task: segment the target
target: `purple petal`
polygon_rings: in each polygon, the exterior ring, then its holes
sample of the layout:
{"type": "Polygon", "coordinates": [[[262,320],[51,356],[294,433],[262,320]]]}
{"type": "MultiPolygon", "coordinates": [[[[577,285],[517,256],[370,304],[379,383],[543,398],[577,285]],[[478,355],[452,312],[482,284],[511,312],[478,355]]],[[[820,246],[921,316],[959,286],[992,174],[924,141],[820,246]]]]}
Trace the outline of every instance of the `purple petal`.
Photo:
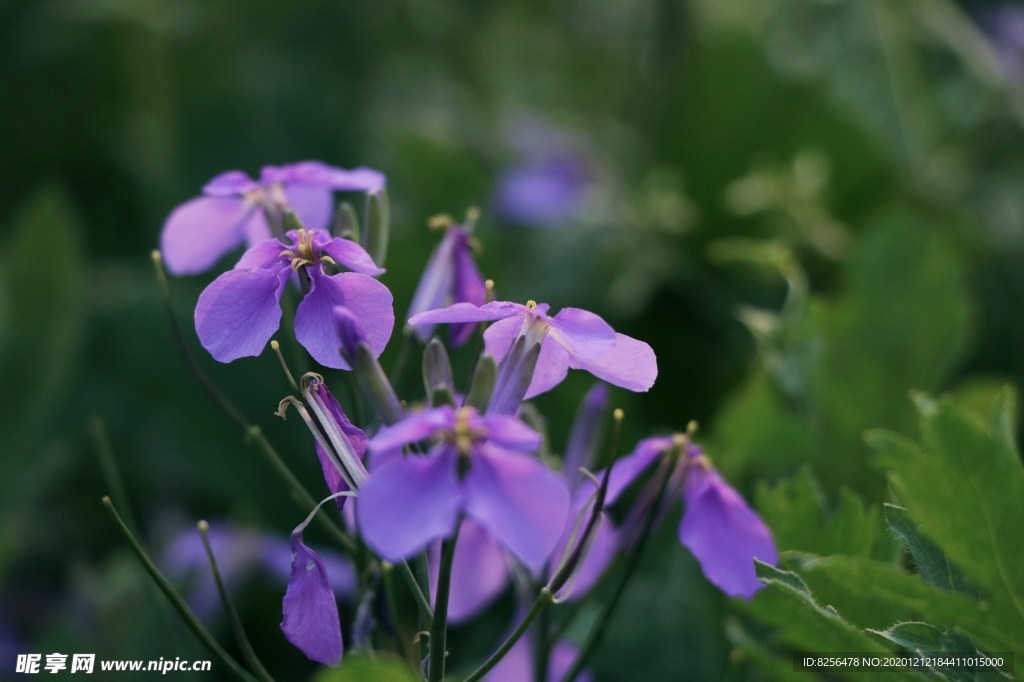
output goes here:
{"type": "Polygon", "coordinates": [[[360,321],[345,306],[335,306],[332,311],[335,327],[341,347],[342,356],[348,360],[354,358],[361,344],[370,345],[368,334],[360,321]]]}
{"type": "Polygon", "coordinates": [[[248,246],[253,246],[274,237],[268,224],[266,218],[262,209],[254,207],[249,217],[244,223],[243,228],[248,246]]]}
{"type": "MultiPolygon", "coordinates": [[[[456,245],[454,253],[454,280],[452,298],[454,302],[466,302],[481,306],[485,304],[487,299],[487,290],[484,280],[476,266],[473,257],[472,250],[468,242],[468,235],[462,230],[458,228],[452,228],[452,232],[456,232],[456,245]]],[[[449,329],[450,340],[453,346],[460,346],[469,339],[476,327],[476,323],[455,324],[449,329]]]]}
{"type": "Polygon", "coordinates": [[[327,277],[319,267],[307,269],[311,276],[311,289],[297,307],[295,319],[295,337],[309,352],[318,363],[327,367],[351,369],[340,353],[341,342],[334,324],[333,307],[340,306],[347,308],[362,324],[367,333],[374,355],[379,356],[390,338],[394,323],[391,292],[382,284],[369,276],[356,273],[341,273],[327,277]]]}
{"type": "Polygon", "coordinates": [[[177,207],[168,218],[163,227],[161,235],[161,252],[168,271],[175,275],[195,274],[208,270],[225,254],[240,245],[243,240],[242,224],[252,206],[241,199],[224,197],[199,197],[177,207]]]}
{"type": "Polygon", "coordinates": [[[312,230],[322,231],[328,229],[333,209],[333,200],[331,190],[319,187],[299,184],[290,184],[283,190],[289,205],[306,228],[312,230]]]}
{"type": "Polygon", "coordinates": [[[453,408],[447,405],[436,408],[425,409],[410,415],[394,425],[382,428],[370,441],[369,445],[372,453],[387,452],[400,449],[405,444],[418,442],[431,436],[440,429],[453,428],[455,423],[455,414],[453,408]]]}
{"type": "Polygon", "coordinates": [[[369,275],[380,275],[386,271],[382,268],[378,267],[367,252],[359,244],[346,239],[336,238],[324,243],[321,247],[322,252],[330,257],[339,264],[353,271],[369,275]]]}
{"type": "Polygon", "coordinates": [[[551,329],[547,336],[557,341],[575,360],[584,361],[596,360],[614,347],[616,342],[616,333],[601,317],[584,310],[573,308],[565,308],[550,320],[551,329]]]}
{"type": "MultiPolygon", "coordinates": [[[[612,468],[606,493],[606,504],[613,504],[622,492],[626,489],[672,446],[672,439],[668,437],[654,437],[640,441],[632,453],[617,460],[612,468]]],[[[598,480],[603,480],[604,470],[596,474],[598,480]]]]}
{"type": "Polygon", "coordinates": [[[596,360],[582,361],[570,359],[571,367],[579,369],[583,369],[603,380],[631,391],[645,392],[653,386],[657,376],[657,364],[654,352],[648,344],[622,334],[616,334],[616,342],[613,348],[596,360]]]}
{"type": "Polygon", "coordinates": [[[540,355],[537,362],[533,378],[524,399],[530,399],[553,388],[562,382],[566,377],[570,363],[569,355],[554,339],[546,338],[542,341],[540,355]]]}
{"type": "MultiPolygon", "coordinates": [[[[602,512],[601,517],[586,555],[581,563],[577,565],[574,574],[563,590],[572,599],[581,598],[593,587],[603,574],[605,570],[615,558],[618,542],[618,536],[609,517],[602,512]]],[[[573,517],[567,526],[564,540],[568,541],[572,531],[573,517]]],[[[579,531],[581,533],[589,516],[589,505],[587,515],[583,517],[583,523],[579,531]]],[[[560,543],[558,547],[563,547],[564,543],[560,543]]]]}
{"type": "Polygon", "coordinates": [[[503,546],[516,556],[532,571],[539,572],[554,550],[563,530],[569,510],[569,494],[564,479],[531,457],[486,444],[473,451],[472,465],[464,480],[466,492],[466,512],[483,524],[503,546]]]}
{"type": "Polygon", "coordinates": [[[540,446],[542,438],[539,434],[516,417],[508,415],[492,414],[482,418],[482,424],[486,427],[488,441],[513,450],[524,452],[533,452],[540,446]]]}
{"type": "Polygon", "coordinates": [[[324,404],[327,408],[329,414],[334,421],[338,425],[352,447],[353,451],[358,457],[362,457],[368,449],[368,439],[364,431],[355,425],[348,419],[337,400],[330,392],[325,384],[318,382],[315,389],[322,399],[324,404]]]}
{"type": "Polygon", "coordinates": [[[383,190],[386,184],[386,177],[378,171],[364,167],[348,170],[333,167],[318,161],[305,161],[279,167],[265,166],[261,178],[265,182],[302,183],[313,184],[341,191],[363,191],[373,193],[383,190]]]}
{"type": "Polygon", "coordinates": [[[596,452],[602,433],[608,405],[609,389],[607,385],[599,382],[594,385],[585,396],[575,416],[563,459],[562,470],[572,489],[578,488],[584,478],[578,471],[580,467],[593,467],[596,460],[596,452]]]}
{"type": "Polygon", "coordinates": [[[485,352],[490,355],[499,363],[504,357],[514,341],[519,335],[523,325],[523,320],[518,317],[509,317],[509,318],[497,321],[490,325],[484,332],[483,336],[485,347],[485,352]]]}
{"type": "Polygon", "coordinates": [[[529,312],[526,306],[520,304],[508,302],[494,302],[478,307],[470,303],[457,303],[446,308],[426,312],[415,315],[409,320],[409,324],[415,325],[424,324],[475,322],[499,320],[519,315],[524,315],[529,312]]]}
{"type": "Polygon", "coordinates": [[[462,504],[462,490],[456,477],[455,454],[451,449],[425,456],[412,456],[396,459],[375,470],[360,491],[356,507],[361,532],[368,545],[382,557],[390,561],[397,561],[411,557],[423,549],[432,541],[449,536],[454,529],[456,518],[462,504]]]}
{"type": "MultiPolygon", "coordinates": [[[[448,608],[448,618],[451,623],[460,623],[474,617],[502,593],[508,583],[508,569],[504,552],[482,525],[467,517],[462,523],[453,560],[451,586],[448,608]]],[[[428,567],[430,576],[431,602],[435,599],[436,584],[440,560],[440,544],[436,543],[430,547],[428,567]]]]}
{"type": "MultiPolygon", "coordinates": [[[[340,472],[335,466],[331,459],[318,442],[315,442],[315,447],[316,453],[320,462],[326,484],[331,494],[335,494],[339,492],[346,491],[350,489],[340,472]]],[[[334,499],[340,511],[343,508],[347,497],[342,496],[334,499]]]]}
{"type": "Polygon", "coordinates": [[[283,619],[281,626],[288,640],[309,658],[326,665],[337,665],[342,660],[343,646],[337,603],[323,561],[302,542],[301,532],[298,528],[292,535],[291,545],[293,554],[291,575],[283,602],[283,619]]]}
{"type": "Polygon", "coordinates": [[[279,326],[281,315],[279,301],[288,277],[288,266],[275,269],[258,269],[232,270],[224,273],[215,280],[200,294],[195,311],[195,327],[202,345],[218,362],[230,362],[240,357],[258,356],[279,326]]]}
{"type": "Polygon", "coordinates": [[[728,595],[750,599],[762,586],[756,577],[753,559],[776,565],[778,558],[771,532],[760,518],[734,489],[726,483],[716,471],[698,465],[691,468],[684,493],[685,509],[679,529],[679,539],[696,557],[706,578],[728,595]]]}
{"type": "MultiPolygon", "coordinates": [[[[530,682],[534,679],[533,666],[532,642],[534,634],[531,629],[526,632],[484,679],[488,682],[530,682]]],[[[561,642],[555,644],[550,653],[547,680],[562,680],[575,660],[578,650],[573,645],[561,642]]],[[[589,670],[584,669],[575,679],[579,682],[592,682],[592,677],[589,670]]]]}
{"type": "Polygon", "coordinates": [[[203,193],[209,196],[218,197],[237,196],[257,190],[260,186],[243,171],[229,171],[218,175],[208,182],[203,188],[203,193]]]}
{"type": "Polygon", "coordinates": [[[233,269],[270,268],[282,260],[281,253],[295,245],[285,245],[281,241],[272,238],[260,242],[247,249],[233,269]]]}
{"type": "MultiPolygon", "coordinates": [[[[452,230],[449,230],[432,254],[417,286],[408,314],[409,319],[421,313],[441,308],[449,303],[455,280],[455,271],[452,267],[456,245],[452,230]]],[[[435,324],[417,325],[414,331],[417,337],[424,342],[431,337],[435,324]]]]}

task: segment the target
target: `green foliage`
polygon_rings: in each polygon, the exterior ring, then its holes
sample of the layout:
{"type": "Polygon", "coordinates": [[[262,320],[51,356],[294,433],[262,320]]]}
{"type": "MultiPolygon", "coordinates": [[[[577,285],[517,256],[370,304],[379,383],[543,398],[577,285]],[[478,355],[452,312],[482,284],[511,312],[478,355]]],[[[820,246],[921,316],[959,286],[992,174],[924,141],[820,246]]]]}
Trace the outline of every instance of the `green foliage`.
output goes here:
{"type": "Polygon", "coordinates": [[[313,678],[313,682],[361,682],[369,680],[376,682],[420,682],[421,678],[417,672],[401,661],[387,656],[362,654],[347,654],[341,667],[332,669],[323,669],[313,678]]]}
{"type": "MultiPolygon", "coordinates": [[[[925,623],[910,622],[898,624],[884,631],[878,631],[874,633],[909,651],[925,653],[929,656],[956,655],[981,655],[980,651],[971,640],[953,628],[942,631],[925,623]]],[[[946,679],[952,682],[972,682],[992,680],[1013,680],[1012,676],[997,669],[989,667],[970,669],[952,669],[948,666],[929,666],[930,670],[940,674],[946,679]]]]}
{"type": "MultiPolygon", "coordinates": [[[[759,594],[748,609],[759,618],[777,626],[782,640],[795,649],[813,651],[871,651],[856,648],[870,633],[909,651],[948,652],[1010,652],[1024,640],[1024,610],[1022,606],[1024,551],[1024,470],[1015,446],[1015,396],[1008,388],[999,393],[984,417],[973,405],[966,410],[948,398],[936,401],[919,394],[915,398],[922,438],[919,443],[882,431],[872,431],[867,436],[901,506],[886,504],[884,518],[891,532],[902,540],[912,558],[916,573],[863,549],[857,542],[832,547],[827,540],[829,528],[848,537],[867,536],[866,528],[879,523],[878,512],[865,514],[858,500],[848,496],[831,518],[822,522],[822,495],[808,472],[758,492],[758,504],[784,549],[798,548],[832,556],[790,551],[782,554],[782,568],[758,565],[758,574],[769,587],[768,594],[759,594]]],[[[950,679],[975,679],[956,671],[942,671],[950,679]]],[[[1002,679],[1002,673],[994,672],[982,679],[1002,679]]]]}

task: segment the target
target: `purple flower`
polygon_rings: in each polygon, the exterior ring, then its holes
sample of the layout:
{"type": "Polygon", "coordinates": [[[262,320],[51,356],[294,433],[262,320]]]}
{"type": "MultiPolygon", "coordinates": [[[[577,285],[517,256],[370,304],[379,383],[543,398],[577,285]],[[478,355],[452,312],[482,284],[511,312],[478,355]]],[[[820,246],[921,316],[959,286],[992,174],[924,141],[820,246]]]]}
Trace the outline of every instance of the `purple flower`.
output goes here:
{"type": "MultiPolygon", "coordinates": [[[[468,303],[478,307],[486,303],[487,293],[485,283],[474,262],[469,233],[462,227],[449,223],[444,226],[446,234],[432,255],[415,292],[408,314],[410,318],[420,313],[456,303],[468,303]]],[[[476,324],[459,324],[452,326],[449,331],[451,344],[459,346],[469,339],[476,324]]],[[[434,325],[420,325],[414,331],[421,341],[427,341],[433,333],[434,325]]]]}
{"type": "Polygon", "coordinates": [[[307,227],[314,230],[326,229],[332,210],[332,190],[379,192],[384,188],[385,178],[380,172],[362,167],[351,171],[331,167],[314,160],[277,167],[263,167],[259,183],[241,171],[230,171],[216,176],[203,189],[203,196],[191,200],[177,207],[165,222],[161,235],[161,249],[167,269],[175,275],[195,274],[209,269],[225,254],[243,243],[253,246],[273,236],[264,214],[279,215],[284,208],[292,209],[307,227]]]}
{"type": "Polygon", "coordinates": [[[331,311],[341,305],[361,320],[376,355],[381,353],[389,340],[394,322],[391,293],[385,286],[367,275],[383,272],[357,243],[339,238],[328,239],[323,233],[301,229],[288,232],[289,244],[272,239],[261,242],[245,252],[235,268],[220,275],[200,295],[195,312],[195,326],[202,345],[220,362],[230,362],[241,357],[258,355],[279,326],[281,317],[280,298],[292,273],[303,269],[309,280],[310,290],[296,308],[295,337],[321,365],[334,368],[351,369],[339,352],[340,342],[331,311]],[[323,268],[325,263],[344,266],[355,271],[328,275],[323,268]]]}
{"type": "Polygon", "coordinates": [[[537,573],[555,548],[568,514],[569,494],[562,478],[528,455],[540,445],[540,436],[518,419],[505,415],[480,416],[473,408],[442,407],[421,411],[378,433],[369,443],[376,459],[378,453],[394,453],[404,445],[436,437],[437,443],[426,455],[392,456],[377,468],[360,491],[357,507],[361,529],[366,542],[382,557],[394,562],[415,555],[435,540],[450,537],[462,514],[477,521],[506,549],[537,573]]]}
{"type": "MultiPolygon", "coordinates": [[[[465,622],[478,614],[499,596],[507,587],[509,564],[504,551],[483,525],[470,518],[466,518],[461,525],[453,559],[451,585],[448,607],[448,621],[454,624],[465,622]]],[[[428,551],[428,564],[432,602],[434,602],[440,562],[440,542],[432,544],[428,551]]]]}
{"type": "Polygon", "coordinates": [[[459,303],[446,308],[418,314],[409,320],[411,325],[495,321],[484,333],[486,352],[500,360],[505,356],[517,338],[524,337],[526,348],[541,343],[540,354],[525,399],[538,395],[554,387],[564,379],[569,368],[582,369],[609,383],[634,391],[647,391],[653,384],[657,375],[656,359],[650,345],[614,331],[600,316],[580,309],[566,307],[553,317],[548,315],[549,305],[530,302],[526,305],[508,302],[494,302],[478,307],[468,303],[459,303]]]}
{"type": "MultiPolygon", "coordinates": [[[[364,432],[349,421],[338,402],[329,391],[320,376],[312,373],[303,377],[303,394],[311,410],[315,413],[323,431],[316,429],[314,435],[316,452],[330,493],[334,494],[356,488],[368,477],[362,459],[368,447],[368,440],[364,432]]],[[[346,496],[336,498],[339,509],[343,508],[346,496]]],[[[316,425],[310,424],[312,430],[316,425]]]]}
{"type": "MultiPolygon", "coordinates": [[[[670,474],[667,494],[678,494],[681,487],[684,504],[684,511],[678,534],[681,543],[690,550],[698,561],[706,578],[728,595],[750,599],[762,586],[756,577],[753,559],[772,564],[777,564],[778,555],[770,530],[739,494],[715,470],[701,448],[693,443],[685,445],[685,451],[670,474]]],[[[639,476],[666,453],[680,445],[680,437],[655,437],[641,441],[633,453],[617,462],[612,470],[607,495],[609,505],[639,476]]]]}
{"type": "Polygon", "coordinates": [[[586,203],[591,191],[588,165],[584,158],[569,153],[549,152],[543,155],[524,160],[503,170],[497,181],[493,201],[494,211],[500,218],[512,223],[532,227],[552,227],[576,217],[586,203]]]}
{"type": "MultiPolygon", "coordinates": [[[[534,679],[532,642],[533,632],[529,629],[516,643],[505,656],[485,677],[486,682],[530,682],[534,679]]],[[[579,652],[574,645],[559,641],[550,648],[547,679],[552,680],[561,680],[569,670],[579,652]]],[[[575,679],[581,682],[590,682],[593,678],[588,670],[583,670],[575,679]]]]}

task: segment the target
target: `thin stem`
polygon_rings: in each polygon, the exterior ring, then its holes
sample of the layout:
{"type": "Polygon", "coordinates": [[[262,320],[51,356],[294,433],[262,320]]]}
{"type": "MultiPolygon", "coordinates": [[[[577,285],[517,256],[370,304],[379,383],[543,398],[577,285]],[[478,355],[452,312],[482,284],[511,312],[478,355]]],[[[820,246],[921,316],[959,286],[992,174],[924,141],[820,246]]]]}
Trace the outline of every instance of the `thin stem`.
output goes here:
{"type": "Polygon", "coordinates": [[[533,633],[533,682],[547,682],[550,652],[547,634],[550,627],[550,611],[544,610],[538,615],[539,619],[533,633]]]}
{"type": "Polygon", "coordinates": [[[587,639],[581,647],[571,667],[560,682],[572,682],[579,675],[587,661],[602,640],[615,610],[633,573],[638,565],[658,515],[673,467],[668,467],[660,483],[658,492],[648,512],[643,530],[635,547],[629,555],[628,562],[620,578],[610,599],[605,605],[587,639]]]}
{"type": "Polygon", "coordinates": [[[431,623],[429,647],[430,653],[427,682],[440,682],[444,676],[446,651],[447,619],[452,568],[455,548],[461,524],[460,518],[451,537],[442,542],[440,563],[438,575],[434,613],[431,623]]]}
{"type": "Polygon", "coordinates": [[[465,682],[476,682],[493,669],[516,643],[545,608],[553,602],[554,595],[548,587],[542,588],[530,610],[517,627],[494,653],[476,670],[463,681],[465,682]]]}
{"type": "MultiPolygon", "coordinates": [[[[422,552],[415,561],[415,574],[414,581],[418,587],[414,593],[423,595],[425,590],[429,590],[429,575],[426,555],[422,552]]],[[[429,631],[433,617],[432,609],[424,608],[421,603],[418,612],[418,634],[427,633],[429,638],[429,631]]],[[[419,635],[418,640],[420,648],[420,659],[424,660],[428,658],[430,652],[428,639],[419,635]]],[[[430,602],[426,600],[426,607],[430,606],[430,602]]]]}
{"type": "Polygon", "coordinates": [[[253,649],[237,611],[223,583],[222,577],[208,537],[209,525],[204,519],[197,524],[202,540],[213,574],[222,605],[243,656],[246,660],[258,679],[264,682],[274,682],[273,678],[266,670],[253,649]]]}
{"type": "Polygon", "coordinates": [[[172,585],[158,570],[115,509],[109,497],[102,497],[103,503],[128,541],[131,547],[144,568],[172,605],[179,613],[189,628],[201,643],[227,667],[237,679],[253,682],[257,682],[255,678],[246,671],[222,648],[198,619],[172,585]]]}
{"type": "Polygon", "coordinates": [[[135,532],[138,532],[139,527],[132,514],[128,496],[110,442],[103,420],[99,416],[95,416],[90,419],[89,426],[97,453],[101,470],[103,475],[114,494],[124,506],[125,511],[124,518],[127,526],[135,532]]]}
{"type": "Polygon", "coordinates": [[[418,607],[426,616],[429,619],[433,617],[433,611],[429,601],[421,588],[408,563],[404,560],[398,565],[398,569],[409,587],[416,601],[418,607]]]}
{"type": "Polygon", "coordinates": [[[382,567],[382,581],[385,598],[388,611],[390,613],[395,632],[395,636],[401,657],[411,662],[413,661],[407,648],[406,641],[401,622],[399,618],[399,611],[392,573],[393,575],[394,566],[386,562],[382,567]]]}

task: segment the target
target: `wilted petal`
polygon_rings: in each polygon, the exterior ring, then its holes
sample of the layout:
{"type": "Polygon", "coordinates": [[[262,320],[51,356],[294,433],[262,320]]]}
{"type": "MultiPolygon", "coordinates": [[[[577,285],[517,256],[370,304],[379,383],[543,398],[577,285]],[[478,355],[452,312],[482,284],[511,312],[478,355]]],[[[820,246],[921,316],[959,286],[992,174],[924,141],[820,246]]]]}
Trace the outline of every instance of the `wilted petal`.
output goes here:
{"type": "Polygon", "coordinates": [[[370,448],[374,453],[398,450],[405,444],[418,442],[431,436],[440,429],[453,427],[455,423],[455,414],[453,409],[446,405],[436,408],[430,408],[413,413],[394,425],[382,428],[370,441],[370,448]]]}
{"type": "Polygon", "coordinates": [[[569,509],[569,493],[563,478],[531,457],[486,444],[475,450],[472,457],[472,465],[464,480],[466,492],[466,512],[485,526],[498,541],[534,572],[539,572],[555,548],[564,528],[569,509]]]}
{"type": "Polygon", "coordinates": [[[597,315],[584,310],[573,308],[565,308],[548,321],[551,326],[548,337],[558,342],[574,360],[584,362],[597,359],[612,349],[616,341],[616,334],[610,325],[597,315]]]}
{"type": "Polygon", "coordinates": [[[300,184],[289,184],[284,189],[289,205],[301,221],[306,229],[321,231],[328,229],[333,209],[333,200],[331,190],[315,186],[300,184]]]}
{"type": "MultiPolygon", "coordinates": [[[[448,618],[451,623],[463,622],[475,616],[502,593],[508,583],[508,569],[504,552],[482,525],[467,517],[461,526],[453,560],[451,586],[448,607],[448,618]]],[[[435,597],[436,585],[440,559],[440,545],[436,542],[429,550],[429,568],[432,604],[435,597]]]]}
{"type": "Polygon", "coordinates": [[[380,275],[386,271],[382,268],[378,267],[367,252],[358,244],[350,240],[335,238],[325,243],[321,247],[322,252],[329,256],[339,264],[353,271],[369,275],[380,275]]]}
{"type": "Polygon", "coordinates": [[[657,364],[655,354],[649,345],[643,342],[622,334],[616,334],[616,341],[613,348],[595,360],[581,361],[577,359],[570,359],[571,367],[588,371],[595,376],[610,383],[632,391],[645,392],[653,386],[657,376],[657,364]]]}
{"type": "Polygon", "coordinates": [[[199,197],[177,207],[168,218],[163,227],[161,235],[161,250],[164,262],[169,272],[176,275],[194,274],[208,270],[224,255],[241,244],[243,240],[242,223],[252,207],[241,199],[232,197],[199,197]]]}
{"type": "Polygon", "coordinates": [[[216,197],[237,196],[259,189],[259,185],[243,171],[227,171],[216,176],[203,187],[203,194],[216,197]]]}
{"type": "Polygon", "coordinates": [[[356,507],[361,532],[368,545],[382,557],[390,561],[397,561],[411,557],[426,547],[431,541],[447,537],[452,533],[462,500],[462,492],[457,479],[454,452],[447,450],[440,453],[424,456],[410,456],[394,460],[374,470],[360,491],[356,507]]]}
{"type": "MultiPolygon", "coordinates": [[[[350,489],[337,467],[336,467],[327,453],[321,446],[319,442],[315,442],[316,453],[320,462],[326,484],[331,494],[349,490],[350,489]]],[[[340,511],[343,508],[347,497],[343,496],[334,499],[340,511]]]]}
{"type": "Polygon", "coordinates": [[[705,470],[702,466],[695,466],[690,470],[684,493],[685,509],[679,529],[679,539],[696,557],[706,578],[728,595],[750,599],[762,586],[756,577],[753,559],[772,564],[777,563],[777,552],[770,530],[739,494],[712,469],[705,470]]]}
{"type": "Polygon", "coordinates": [[[394,323],[391,292],[382,284],[369,276],[356,273],[340,273],[329,277],[319,268],[308,268],[311,278],[311,289],[296,308],[295,329],[296,339],[306,348],[316,361],[329,368],[351,369],[340,353],[341,341],[336,330],[333,309],[337,306],[344,306],[361,322],[369,338],[369,344],[375,355],[380,355],[390,338],[394,323]]]}
{"type": "Polygon", "coordinates": [[[195,311],[195,327],[202,345],[218,361],[227,363],[244,356],[258,356],[279,326],[281,315],[279,301],[288,277],[288,266],[275,269],[256,269],[234,270],[223,273],[200,294],[195,311]]]}
{"type": "Polygon", "coordinates": [[[309,658],[326,665],[337,665],[342,660],[343,646],[337,603],[323,561],[301,541],[301,529],[297,529],[292,535],[292,569],[283,603],[283,619],[281,626],[288,640],[309,658]]]}

